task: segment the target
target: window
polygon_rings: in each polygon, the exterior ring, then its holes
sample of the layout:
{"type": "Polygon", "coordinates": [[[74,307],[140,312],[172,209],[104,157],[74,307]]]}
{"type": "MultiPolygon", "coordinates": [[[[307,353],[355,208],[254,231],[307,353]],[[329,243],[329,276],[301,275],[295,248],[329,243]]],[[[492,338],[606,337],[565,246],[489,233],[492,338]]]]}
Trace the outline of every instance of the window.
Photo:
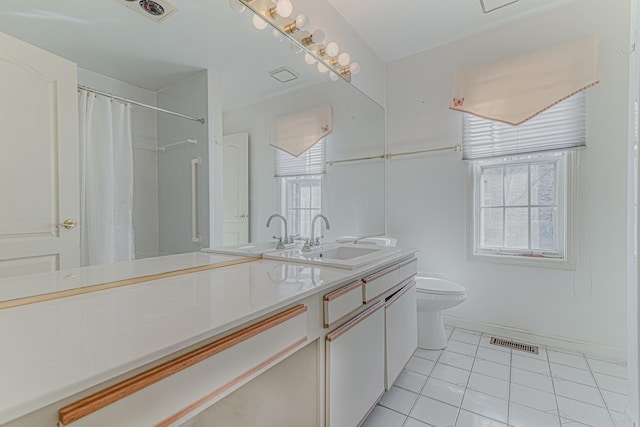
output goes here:
{"type": "Polygon", "coordinates": [[[275,149],[276,176],[280,181],[280,202],[282,215],[287,218],[289,225],[289,234],[298,236],[311,237],[311,223],[314,216],[321,213],[322,203],[322,179],[325,169],[324,138],[298,157],[294,157],[279,149],[275,149]]]}
{"type": "Polygon", "coordinates": [[[470,187],[471,194],[469,254],[474,258],[502,262],[564,268],[571,268],[575,265],[573,246],[573,213],[576,152],[567,149],[586,145],[586,99],[583,95],[566,100],[519,126],[513,126],[465,114],[463,121],[463,157],[470,160],[470,187]]]}

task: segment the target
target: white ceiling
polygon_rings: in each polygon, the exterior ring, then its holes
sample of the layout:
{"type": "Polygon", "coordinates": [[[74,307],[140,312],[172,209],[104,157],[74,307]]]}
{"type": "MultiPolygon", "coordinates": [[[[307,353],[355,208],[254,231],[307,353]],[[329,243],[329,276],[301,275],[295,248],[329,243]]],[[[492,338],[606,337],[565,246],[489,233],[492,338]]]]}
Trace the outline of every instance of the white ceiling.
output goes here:
{"type": "Polygon", "coordinates": [[[576,0],[519,0],[515,3],[486,14],[482,12],[480,0],[328,0],[385,62],[391,61],[471,36],[490,29],[559,7],[576,0]]]}

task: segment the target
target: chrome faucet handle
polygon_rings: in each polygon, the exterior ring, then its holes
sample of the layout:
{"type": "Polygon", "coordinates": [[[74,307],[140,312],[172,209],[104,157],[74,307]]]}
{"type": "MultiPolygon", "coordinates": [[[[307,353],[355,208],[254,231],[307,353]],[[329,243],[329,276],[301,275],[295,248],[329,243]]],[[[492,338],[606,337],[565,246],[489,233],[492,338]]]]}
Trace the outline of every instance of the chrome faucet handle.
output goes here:
{"type": "Polygon", "coordinates": [[[273,236],[273,238],[278,240],[278,241],[275,248],[276,249],[278,250],[285,249],[285,246],[284,246],[282,237],[273,236]]]}
{"type": "MultiPolygon", "coordinates": [[[[320,244],[320,237],[317,237],[315,240],[314,246],[320,246],[321,242],[320,244]]],[[[321,237],[323,237],[322,235],[321,237]]]]}
{"type": "Polygon", "coordinates": [[[310,240],[306,240],[304,245],[302,249],[300,249],[304,252],[308,252],[312,249],[311,248],[310,240]]]}

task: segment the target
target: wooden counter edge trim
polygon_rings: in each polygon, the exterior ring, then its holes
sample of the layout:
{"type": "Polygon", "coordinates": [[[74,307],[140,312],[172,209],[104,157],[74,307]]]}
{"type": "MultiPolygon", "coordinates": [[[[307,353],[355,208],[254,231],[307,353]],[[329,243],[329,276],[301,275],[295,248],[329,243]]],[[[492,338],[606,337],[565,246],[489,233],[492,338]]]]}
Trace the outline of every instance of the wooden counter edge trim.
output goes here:
{"type": "Polygon", "coordinates": [[[399,269],[413,262],[417,262],[417,258],[413,257],[412,258],[386,268],[370,275],[363,278],[362,280],[365,284],[379,278],[391,272],[399,269]]]}
{"type": "Polygon", "coordinates": [[[410,277],[403,279],[400,283],[389,288],[375,296],[370,298],[364,303],[368,304],[375,300],[379,298],[386,293],[390,291],[394,291],[404,286],[410,281],[414,280],[416,273],[412,273],[410,277]]]}
{"type": "Polygon", "coordinates": [[[53,292],[44,294],[18,298],[0,302],[0,310],[57,299],[94,292],[156,280],[166,278],[192,273],[220,268],[260,260],[262,257],[247,257],[238,259],[177,270],[110,282],[53,292]]]}
{"type": "Polygon", "coordinates": [[[374,305],[370,308],[363,312],[353,319],[332,332],[326,335],[326,341],[330,342],[336,339],[376,312],[384,307],[384,302],[380,301],[374,305]]]}
{"type": "Polygon", "coordinates": [[[324,301],[331,301],[357,288],[362,286],[362,282],[363,281],[359,280],[352,283],[342,287],[325,295],[324,296],[324,301]]]}
{"type": "Polygon", "coordinates": [[[388,300],[385,304],[387,308],[390,307],[413,288],[415,288],[415,284],[416,284],[415,280],[413,278],[409,280],[400,285],[405,287],[404,288],[397,292],[393,297],[388,300]]]}
{"type": "Polygon", "coordinates": [[[300,304],[248,327],[238,331],[228,336],[183,355],[91,395],[64,407],[59,410],[59,420],[62,425],[67,425],[130,395],[174,374],[179,372],[263,332],[274,327],[307,311],[307,306],[300,304]]]}
{"type": "Polygon", "coordinates": [[[166,427],[177,421],[199,407],[214,399],[216,397],[262,369],[266,367],[293,350],[307,341],[307,337],[305,336],[281,351],[267,359],[257,366],[251,369],[217,389],[168,418],[155,426],[158,427],[166,427]]]}

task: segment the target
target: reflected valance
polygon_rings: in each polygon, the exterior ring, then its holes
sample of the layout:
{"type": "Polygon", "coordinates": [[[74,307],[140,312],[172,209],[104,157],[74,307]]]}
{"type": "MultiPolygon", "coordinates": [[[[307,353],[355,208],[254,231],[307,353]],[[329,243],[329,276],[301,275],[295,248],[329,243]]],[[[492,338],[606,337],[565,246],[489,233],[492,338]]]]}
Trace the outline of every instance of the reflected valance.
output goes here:
{"type": "Polygon", "coordinates": [[[457,71],[454,76],[453,91],[449,108],[489,119],[517,125],[525,121],[574,94],[599,82],[598,49],[598,41],[594,39],[582,39],[497,62],[470,67],[457,71]]]}
{"type": "Polygon", "coordinates": [[[332,118],[333,120],[332,108],[329,104],[321,106],[305,111],[276,118],[272,123],[271,134],[271,145],[293,156],[297,157],[314,145],[332,131],[332,118]]]}

